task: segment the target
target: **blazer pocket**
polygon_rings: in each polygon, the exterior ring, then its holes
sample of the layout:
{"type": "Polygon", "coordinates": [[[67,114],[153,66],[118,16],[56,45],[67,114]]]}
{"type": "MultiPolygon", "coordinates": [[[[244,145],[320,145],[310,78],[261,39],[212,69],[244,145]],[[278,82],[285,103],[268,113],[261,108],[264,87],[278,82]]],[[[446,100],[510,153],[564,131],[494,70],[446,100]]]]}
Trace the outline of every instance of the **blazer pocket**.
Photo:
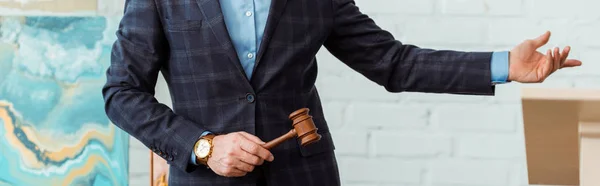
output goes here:
{"type": "Polygon", "coordinates": [[[196,31],[200,30],[201,29],[203,25],[203,21],[201,20],[178,20],[166,19],[166,20],[165,24],[168,31],[177,32],[196,31]]]}
{"type": "Polygon", "coordinates": [[[301,146],[300,150],[303,157],[307,157],[318,154],[335,150],[335,147],[333,142],[332,137],[329,131],[322,133],[320,133],[322,137],[318,142],[305,146],[301,146]]]}

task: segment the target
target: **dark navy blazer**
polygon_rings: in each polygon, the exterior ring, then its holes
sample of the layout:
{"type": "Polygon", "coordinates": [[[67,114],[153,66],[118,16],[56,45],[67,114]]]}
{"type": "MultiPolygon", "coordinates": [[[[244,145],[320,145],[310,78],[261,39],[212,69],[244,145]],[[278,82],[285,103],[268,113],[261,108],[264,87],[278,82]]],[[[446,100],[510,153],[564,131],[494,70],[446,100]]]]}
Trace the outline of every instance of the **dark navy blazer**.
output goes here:
{"type": "Polygon", "coordinates": [[[124,16],[116,33],[118,38],[113,47],[111,64],[107,72],[107,81],[103,90],[106,112],[112,122],[164,158],[171,166],[170,185],[256,185],[262,183],[273,185],[339,185],[338,169],[334,153],[334,146],[315,84],[318,63],[315,55],[322,46],[352,69],[391,92],[420,92],[489,95],[494,94],[494,87],[490,80],[490,62],[492,53],[442,51],[420,48],[402,43],[376,25],[373,20],[361,12],[352,0],[273,0],[263,39],[250,81],[245,75],[228,34],[218,0],[126,0],[124,16]],[[218,176],[207,168],[190,166],[190,153],[196,141],[203,131],[208,130],[220,134],[238,131],[244,131],[256,135],[265,141],[273,139],[285,133],[291,128],[290,113],[304,107],[308,108],[323,138],[320,142],[303,148],[293,139],[272,150],[276,160],[259,167],[252,173],[240,178],[227,178],[218,176]],[[158,102],[154,96],[158,72],[162,72],[168,84],[173,104],[172,109],[158,102]]]}

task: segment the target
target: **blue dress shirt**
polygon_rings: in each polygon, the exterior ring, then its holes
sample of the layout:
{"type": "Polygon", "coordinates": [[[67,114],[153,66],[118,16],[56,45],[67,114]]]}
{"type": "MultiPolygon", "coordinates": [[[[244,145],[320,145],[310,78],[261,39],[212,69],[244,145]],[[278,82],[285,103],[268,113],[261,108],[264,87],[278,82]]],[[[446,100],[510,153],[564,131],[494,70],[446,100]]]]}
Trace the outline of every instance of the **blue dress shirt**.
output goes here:
{"type": "Polygon", "coordinates": [[[230,37],[235,48],[239,59],[248,79],[250,79],[254,68],[256,56],[262,40],[271,4],[271,0],[219,0],[224,16],[224,20],[229,32],[230,37]]]}
{"type": "MultiPolygon", "coordinates": [[[[241,64],[248,79],[250,79],[254,68],[256,56],[261,43],[269,12],[271,0],[219,0],[229,34],[236,51],[241,64]]],[[[506,83],[508,75],[508,52],[495,52],[492,54],[491,67],[491,79],[492,83],[497,84],[506,83]]],[[[191,161],[192,164],[197,165],[196,160],[196,156],[192,152],[191,161]]],[[[207,131],[202,133],[202,136],[210,133],[207,131]]]]}
{"type": "Polygon", "coordinates": [[[508,81],[509,67],[509,52],[507,51],[504,51],[500,52],[495,52],[492,54],[491,65],[491,77],[492,83],[497,84],[505,83],[508,81]]]}

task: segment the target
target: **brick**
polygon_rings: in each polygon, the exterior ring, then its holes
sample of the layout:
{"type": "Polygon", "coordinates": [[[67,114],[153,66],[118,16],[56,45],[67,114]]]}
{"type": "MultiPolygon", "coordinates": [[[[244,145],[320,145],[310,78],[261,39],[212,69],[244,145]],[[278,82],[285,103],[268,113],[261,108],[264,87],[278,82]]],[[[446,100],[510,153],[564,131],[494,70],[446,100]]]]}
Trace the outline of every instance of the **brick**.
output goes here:
{"type": "Polygon", "coordinates": [[[129,139],[130,146],[129,149],[129,180],[129,184],[133,186],[149,185],[149,177],[150,163],[149,165],[150,157],[150,152],[148,148],[143,145],[140,141],[130,136],[129,139]]]}
{"type": "Polygon", "coordinates": [[[132,186],[143,186],[150,185],[149,180],[149,178],[147,179],[142,178],[138,177],[137,177],[130,175],[129,178],[129,185],[132,186]]]}
{"type": "Polygon", "coordinates": [[[496,87],[495,94],[492,99],[494,102],[505,103],[520,103],[521,101],[521,90],[522,86],[521,86],[517,83],[507,83],[509,84],[505,84],[497,85],[496,87]]]}
{"type": "Polygon", "coordinates": [[[336,148],[336,154],[343,156],[367,156],[368,152],[368,132],[361,130],[334,130],[332,134],[336,148]]]}
{"type": "Polygon", "coordinates": [[[169,89],[165,79],[164,78],[162,74],[163,73],[159,73],[158,80],[157,78],[157,83],[155,87],[155,98],[156,98],[158,102],[162,103],[171,108],[172,108],[172,102],[169,89]]]}
{"type": "Polygon", "coordinates": [[[320,83],[320,87],[318,87],[321,96],[325,101],[330,100],[347,101],[351,100],[356,101],[373,101],[392,102],[400,100],[400,94],[389,93],[385,88],[363,77],[357,77],[361,74],[355,73],[349,75],[349,77],[325,76],[319,79],[320,83]]]}
{"type": "Polygon", "coordinates": [[[480,19],[472,18],[417,18],[407,23],[405,38],[407,43],[422,45],[425,44],[480,44],[484,42],[486,38],[487,28],[487,24],[480,19]]]}
{"type": "Polygon", "coordinates": [[[510,132],[515,131],[515,124],[517,120],[516,115],[522,109],[519,107],[513,107],[497,105],[468,105],[452,104],[454,105],[442,106],[433,110],[433,123],[443,129],[453,131],[476,132],[510,132]]]}
{"type": "Polygon", "coordinates": [[[567,73],[571,74],[572,75],[600,75],[600,60],[599,62],[600,57],[600,53],[597,52],[599,51],[589,50],[585,50],[587,51],[582,51],[579,59],[585,64],[579,68],[568,69],[564,69],[566,74],[567,73]]]}
{"type": "MultiPolygon", "coordinates": [[[[573,81],[572,81],[566,76],[559,74],[562,73],[566,73],[564,72],[555,72],[542,83],[528,84],[519,84],[524,88],[572,88],[574,85],[573,81]]],[[[564,69],[561,71],[569,70],[573,70],[571,69],[564,69]]]]}
{"type": "Polygon", "coordinates": [[[456,149],[454,150],[459,157],[472,158],[477,158],[508,159],[525,158],[525,148],[523,136],[514,134],[462,134],[456,136],[456,149]]]}
{"type": "Polygon", "coordinates": [[[129,143],[130,143],[129,145],[130,149],[141,150],[149,150],[142,142],[135,138],[131,136],[129,136],[129,143]]]}
{"type": "Polygon", "coordinates": [[[452,159],[439,159],[431,162],[431,178],[433,185],[457,185],[468,186],[475,185],[498,186],[506,186],[508,183],[509,173],[512,167],[504,161],[486,160],[474,160],[452,159]]]}
{"type": "Polygon", "coordinates": [[[491,44],[497,44],[508,45],[512,47],[507,49],[509,49],[521,43],[525,40],[535,38],[543,34],[548,29],[542,28],[539,26],[537,21],[533,20],[514,18],[504,18],[502,19],[490,20],[489,25],[489,31],[488,42],[491,44]]]}
{"type": "MultiPolygon", "coordinates": [[[[521,104],[521,90],[524,88],[569,88],[574,87],[573,81],[568,78],[564,76],[559,76],[559,73],[565,73],[559,71],[554,74],[548,78],[545,82],[538,84],[523,84],[515,82],[505,84],[497,85],[496,88],[496,94],[492,98],[492,102],[503,103],[514,103],[521,104]]],[[[564,69],[561,71],[570,70],[568,69],[564,69]]]]}
{"type": "Polygon", "coordinates": [[[433,6],[434,0],[417,0],[419,1],[411,0],[356,0],[356,5],[360,8],[363,13],[372,14],[401,14],[424,15],[428,15],[433,13],[433,6]]]}
{"type": "Polygon", "coordinates": [[[346,113],[346,121],[348,121],[349,126],[355,128],[381,128],[379,127],[388,128],[423,128],[427,125],[429,113],[427,108],[413,105],[378,104],[362,103],[358,103],[356,104],[350,105],[346,113]]]}
{"type": "Polygon", "coordinates": [[[588,21],[580,23],[581,26],[577,29],[580,33],[579,42],[586,46],[596,47],[600,47],[600,36],[598,33],[600,33],[600,23],[597,22],[599,21],[594,20],[592,21],[588,21]]]}
{"type": "MultiPolygon", "coordinates": [[[[560,47],[561,49],[568,45],[574,45],[578,35],[575,34],[578,29],[575,29],[576,25],[577,25],[575,21],[567,19],[543,19],[539,21],[539,33],[537,33],[538,36],[544,33],[546,31],[551,31],[552,35],[550,40],[545,46],[540,48],[538,51],[544,52],[554,47],[560,47]]],[[[537,36],[535,36],[530,39],[536,38],[537,36]]]]}
{"type": "Polygon", "coordinates": [[[377,25],[378,26],[382,29],[391,33],[397,38],[402,36],[397,35],[402,32],[398,32],[398,27],[399,25],[403,25],[406,20],[402,19],[398,19],[398,15],[377,15],[375,16],[371,16],[371,17],[377,25]]]}
{"type": "Polygon", "coordinates": [[[341,185],[348,186],[421,186],[418,184],[386,184],[368,183],[353,182],[349,183],[344,183],[341,185]]]}
{"type": "MultiPolygon", "coordinates": [[[[343,63],[334,56],[323,47],[317,54],[316,57],[318,64],[319,70],[319,74],[325,74],[329,76],[336,76],[341,77],[348,74],[356,73],[343,63]]],[[[318,80],[317,83],[321,83],[318,80]]]]}
{"type": "Polygon", "coordinates": [[[129,167],[129,172],[133,174],[136,173],[140,174],[147,173],[150,167],[150,151],[147,149],[130,149],[129,156],[135,158],[130,158],[129,161],[130,166],[129,167]]]}
{"type": "Polygon", "coordinates": [[[534,18],[560,18],[583,19],[595,19],[600,17],[600,12],[597,10],[596,6],[590,5],[590,1],[586,0],[570,0],[566,1],[562,0],[531,0],[530,9],[532,14],[534,18]]]}
{"type": "Polygon", "coordinates": [[[322,102],[323,110],[327,123],[331,130],[333,128],[338,128],[342,127],[344,122],[343,119],[345,108],[347,104],[345,104],[341,102],[322,102]]]}
{"type": "Polygon", "coordinates": [[[509,177],[509,185],[514,186],[524,186],[529,185],[528,180],[527,162],[525,158],[524,158],[519,161],[517,161],[513,163],[511,169],[512,167],[509,177]]]}
{"type": "Polygon", "coordinates": [[[524,4],[522,0],[444,0],[441,2],[442,12],[443,14],[452,15],[486,15],[484,14],[499,16],[515,16],[523,14],[524,4]]]}
{"type": "Polygon", "coordinates": [[[480,103],[485,102],[491,99],[491,97],[487,96],[462,95],[446,94],[421,93],[412,93],[414,92],[409,93],[407,92],[402,94],[404,95],[406,101],[412,103],[419,103],[423,102],[424,103],[463,103],[467,102],[474,103],[480,103]]]}
{"type": "Polygon", "coordinates": [[[600,89],[600,78],[596,77],[592,78],[577,78],[576,82],[575,80],[575,86],[573,87],[577,88],[596,89],[600,89]]]}
{"type": "Polygon", "coordinates": [[[345,158],[340,160],[340,177],[347,182],[361,182],[372,183],[389,184],[393,183],[394,185],[399,184],[419,184],[421,179],[421,174],[424,169],[424,163],[416,161],[405,161],[397,159],[381,158],[376,159],[356,158],[345,158]]]}
{"type": "Polygon", "coordinates": [[[524,12],[524,8],[525,4],[524,4],[523,0],[485,0],[485,7],[490,15],[505,16],[513,16],[522,15],[524,12]]]}
{"type": "Polygon", "coordinates": [[[374,150],[374,154],[378,157],[393,156],[411,158],[416,158],[433,157],[450,154],[451,148],[451,139],[449,136],[426,132],[406,132],[384,131],[376,131],[371,133],[372,145],[374,150]]]}
{"type": "Polygon", "coordinates": [[[344,184],[342,185],[355,186],[378,186],[378,184],[370,183],[352,183],[350,184],[344,184]]]}
{"type": "Polygon", "coordinates": [[[443,14],[454,15],[481,15],[487,12],[485,1],[481,0],[442,0],[441,2],[442,12],[443,14]]]}
{"type": "Polygon", "coordinates": [[[129,174],[129,185],[132,186],[146,186],[151,185],[150,182],[149,172],[141,174],[139,173],[134,174],[132,173],[129,174]]]}

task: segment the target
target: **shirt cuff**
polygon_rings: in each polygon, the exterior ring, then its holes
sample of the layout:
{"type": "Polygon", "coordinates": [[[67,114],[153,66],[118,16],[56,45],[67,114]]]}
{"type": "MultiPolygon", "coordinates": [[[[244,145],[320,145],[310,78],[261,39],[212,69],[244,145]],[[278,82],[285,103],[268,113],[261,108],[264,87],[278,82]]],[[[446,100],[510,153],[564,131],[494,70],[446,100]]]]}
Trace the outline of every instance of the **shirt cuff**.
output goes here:
{"type": "Polygon", "coordinates": [[[508,82],[507,77],[508,79],[509,69],[509,52],[507,51],[504,51],[500,52],[493,52],[491,62],[491,80],[493,84],[500,84],[508,82]]]}
{"type": "MultiPolygon", "coordinates": [[[[191,154],[191,161],[190,159],[191,164],[196,165],[198,165],[196,161],[196,159],[197,159],[195,154],[193,151],[191,154]]],[[[200,137],[203,137],[209,134],[211,134],[211,132],[210,131],[206,131],[202,133],[200,137]]]]}

